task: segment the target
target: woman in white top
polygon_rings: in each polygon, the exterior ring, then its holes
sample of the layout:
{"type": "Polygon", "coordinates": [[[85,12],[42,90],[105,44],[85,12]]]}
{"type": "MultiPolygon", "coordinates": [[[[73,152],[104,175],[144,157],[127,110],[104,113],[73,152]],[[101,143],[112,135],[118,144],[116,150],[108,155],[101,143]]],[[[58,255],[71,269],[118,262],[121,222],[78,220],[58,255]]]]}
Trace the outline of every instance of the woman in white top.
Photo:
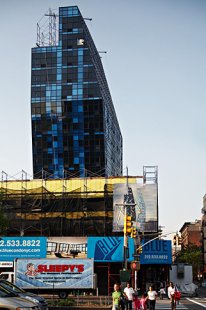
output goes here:
{"type": "Polygon", "coordinates": [[[176,300],[174,299],[175,287],[173,283],[174,282],[170,282],[170,284],[168,288],[168,298],[170,299],[171,305],[171,309],[174,310],[176,309],[176,300]]]}
{"type": "Polygon", "coordinates": [[[150,285],[149,290],[147,294],[148,295],[148,299],[149,309],[151,310],[155,310],[156,299],[157,293],[154,289],[153,291],[153,287],[151,286],[150,285]]]}

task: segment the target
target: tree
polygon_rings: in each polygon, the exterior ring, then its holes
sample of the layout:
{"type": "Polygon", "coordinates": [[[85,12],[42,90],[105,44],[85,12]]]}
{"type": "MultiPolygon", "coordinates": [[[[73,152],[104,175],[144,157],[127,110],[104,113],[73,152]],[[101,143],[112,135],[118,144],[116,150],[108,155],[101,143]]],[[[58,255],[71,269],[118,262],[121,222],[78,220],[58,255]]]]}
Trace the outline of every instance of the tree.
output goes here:
{"type": "Polygon", "coordinates": [[[202,270],[203,264],[203,256],[202,249],[196,245],[190,244],[185,247],[181,249],[182,250],[177,253],[176,254],[175,263],[186,263],[192,265],[193,269],[193,278],[196,279],[198,273],[202,270]]]}

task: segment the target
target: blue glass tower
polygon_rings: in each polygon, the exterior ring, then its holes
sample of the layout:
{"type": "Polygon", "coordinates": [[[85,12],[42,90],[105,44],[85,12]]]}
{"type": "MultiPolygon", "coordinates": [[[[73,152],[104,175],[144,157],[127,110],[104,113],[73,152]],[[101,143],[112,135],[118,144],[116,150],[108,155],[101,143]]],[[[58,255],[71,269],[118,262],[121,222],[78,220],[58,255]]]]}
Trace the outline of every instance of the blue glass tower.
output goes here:
{"type": "Polygon", "coordinates": [[[115,111],[100,57],[86,24],[77,6],[59,8],[59,27],[58,44],[45,46],[40,45],[32,49],[31,99],[32,133],[33,159],[33,168],[34,178],[38,178],[40,172],[44,171],[52,178],[61,178],[70,173],[80,177],[97,175],[106,176],[115,176],[122,175],[122,137],[115,111]]]}

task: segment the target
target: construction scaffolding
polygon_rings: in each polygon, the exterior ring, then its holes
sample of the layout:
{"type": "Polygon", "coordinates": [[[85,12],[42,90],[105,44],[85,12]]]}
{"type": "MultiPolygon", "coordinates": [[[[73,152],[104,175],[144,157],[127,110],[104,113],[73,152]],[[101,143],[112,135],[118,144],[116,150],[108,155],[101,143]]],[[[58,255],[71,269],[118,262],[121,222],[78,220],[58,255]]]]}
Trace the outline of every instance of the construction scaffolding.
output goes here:
{"type": "Polygon", "coordinates": [[[8,180],[2,172],[2,177],[0,189],[2,205],[3,210],[8,219],[10,224],[7,230],[7,235],[22,235],[55,236],[85,236],[91,235],[98,236],[113,235],[112,229],[113,227],[113,188],[115,183],[136,183],[138,178],[143,177],[113,177],[105,178],[101,177],[91,178],[53,179],[36,179],[32,180],[26,179],[26,173],[22,173],[22,180],[8,180]]]}

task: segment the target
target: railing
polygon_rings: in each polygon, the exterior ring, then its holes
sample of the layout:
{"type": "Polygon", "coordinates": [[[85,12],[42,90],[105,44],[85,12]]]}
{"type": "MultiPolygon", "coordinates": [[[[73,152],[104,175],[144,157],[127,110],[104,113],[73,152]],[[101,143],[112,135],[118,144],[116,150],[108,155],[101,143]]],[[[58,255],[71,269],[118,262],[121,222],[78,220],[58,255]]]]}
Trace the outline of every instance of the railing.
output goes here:
{"type": "Polygon", "coordinates": [[[78,306],[86,306],[95,307],[97,306],[104,307],[106,306],[111,307],[112,303],[112,297],[110,296],[76,296],[75,298],[74,296],[75,305],[78,306]]]}

